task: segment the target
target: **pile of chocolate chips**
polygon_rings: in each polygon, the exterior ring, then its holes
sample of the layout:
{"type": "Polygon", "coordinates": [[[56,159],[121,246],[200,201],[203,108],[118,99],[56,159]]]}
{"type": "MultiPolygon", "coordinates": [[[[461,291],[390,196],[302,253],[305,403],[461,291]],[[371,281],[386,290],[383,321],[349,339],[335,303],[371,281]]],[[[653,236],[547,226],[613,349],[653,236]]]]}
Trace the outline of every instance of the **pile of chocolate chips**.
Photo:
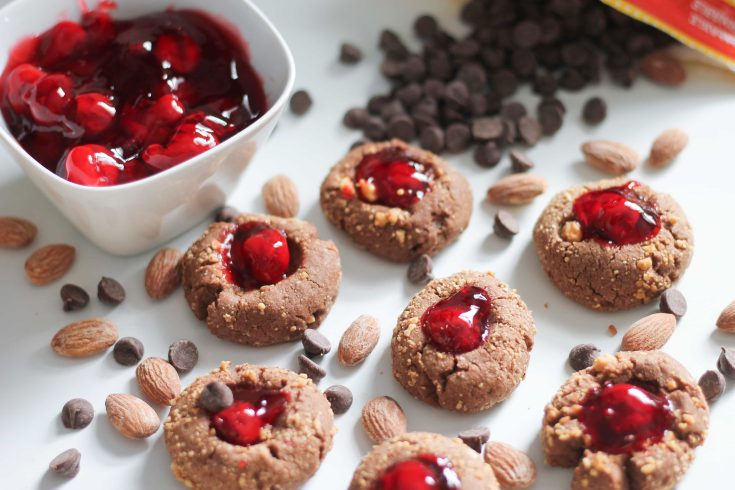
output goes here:
{"type": "Polygon", "coordinates": [[[604,69],[614,82],[626,87],[631,86],[639,74],[639,61],[646,55],[674,42],[669,36],[634,20],[594,0],[471,0],[461,9],[461,19],[472,28],[468,36],[459,39],[446,32],[431,15],[422,15],[415,20],[413,28],[422,45],[421,53],[412,53],[396,33],[386,29],[381,33],[379,45],[385,56],[380,72],[392,83],[390,93],[372,96],[365,108],[352,108],[345,114],[343,122],[348,127],[362,130],[367,141],[398,138],[408,141],[418,139],[422,147],[434,152],[462,152],[477,143],[473,158],[480,166],[493,167],[500,161],[502,149],[519,142],[532,147],[543,136],[551,136],[560,129],[566,110],[562,102],[555,96],[558,90],[578,91],[600,79],[604,69]],[[509,101],[522,83],[529,83],[540,99],[534,114],[519,102],[509,101]]]}

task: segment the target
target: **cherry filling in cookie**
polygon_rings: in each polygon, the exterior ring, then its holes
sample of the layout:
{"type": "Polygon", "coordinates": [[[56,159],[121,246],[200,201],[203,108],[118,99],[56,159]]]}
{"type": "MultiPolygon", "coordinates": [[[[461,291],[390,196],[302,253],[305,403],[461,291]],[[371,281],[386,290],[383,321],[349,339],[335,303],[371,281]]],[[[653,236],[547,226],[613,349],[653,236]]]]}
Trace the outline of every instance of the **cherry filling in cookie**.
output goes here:
{"type": "Polygon", "coordinates": [[[491,311],[491,303],[488,293],[484,289],[474,286],[466,286],[447,298],[440,301],[429,307],[421,317],[421,325],[424,332],[438,349],[445,352],[458,354],[471,351],[479,347],[487,339],[489,322],[491,311]]]}
{"type": "Polygon", "coordinates": [[[211,422],[219,438],[231,444],[242,446],[248,446],[263,441],[262,433],[263,429],[274,424],[285,410],[287,404],[290,400],[288,393],[276,391],[263,392],[254,390],[233,388],[233,394],[236,401],[228,407],[212,415],[211,422]]]}
{"type": "Polygon", "coordinates": [[[656,208],[639,196],[634,190],[641,185],[636,181],[632,180],[620,186],[611,187],[601,190],[586,192],[575,199],[573,206],[573,214],[581,225],[584,238],[592,238],[609,245],[623,245],[640,243],[655,237],[661,229],[661,221],[656,208]]]}
{"type": "Polygon", "coordinates": [[[265,285],[277,283],[286,277],[298,267],[298,247],[291,243],[284,231],[262,222],[246,222],[227,234],[223,242],[221,255],[224,267],[230,280],[244,289],[255,289],[265,285]]]}
{"type": "Polygon", "coordinates": [[[664,395],[657,395],[639,386],[623,383],[615,384],[609,383],[600,388],[593,389],[584,400],[579,418],[591,440],[591,449],[612,454],[629,454],[661,441],[666,430],[670,429],[674,420],[671,402],[664,395]]]}
{"type": "Polygon", "coordinates": [[[458,476],[447,459],[428,453],[419,455],[414,458],[393,465],[386,471],[377,485],[375,490],[429,490],[433,489],[442,490],[460,489],[461,485],[458,476]]]}
{"type": "Polygon", "coordinates": [[[430,189],[434,176],[433,167],[414,160],[403,151],[397,148],[387,148],[374,153],[365,155],[355,169],[355,178],[358,194],[361,200],[365,202],[406,209],[410,208],[421,200],[430,189]]]}

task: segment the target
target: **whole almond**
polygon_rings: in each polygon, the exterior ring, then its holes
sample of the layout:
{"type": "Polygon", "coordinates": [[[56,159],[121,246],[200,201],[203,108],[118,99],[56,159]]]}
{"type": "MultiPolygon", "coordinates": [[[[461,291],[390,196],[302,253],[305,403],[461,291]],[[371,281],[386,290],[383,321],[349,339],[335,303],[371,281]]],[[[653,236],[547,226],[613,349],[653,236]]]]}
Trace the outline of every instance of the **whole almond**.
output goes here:
{"type": "Polygon", "coordinates": [[[118,329],[111,320],[97,317],[79,321],[66,325],[55,334],[50,345],[57,354],[67,357],[83,357],[93,355],[104,351],[116,343],[118,336],[118,329]]]}
{"type": "Polygon", "coordinates": [[[530,488],[536,481],[537,477],[537,470],[535,464],[527,454],[504,443],[491,441],[486,444],[484,451],[484,456],[485,462],[491,466],[499,483],[501,490],[522,490],[530,488]]]}
{"type": "Polygon", "coordinates": [[[149,296],[153,299],[159,300],[169,296],[172,292],[176,290],[180,283],[180,261],[182,254],[180,251],[172,248],[163,248],[156,253],[150,261],[145,272],[145,288],[149,296]]]}
{"type": "Polygon", "coordinates": [[[689,140],[687,133],[680,129],[676,128],[666,129],[661,135],[660,134],[653,143],[648,159],[649,163],[652,167],[662,167],[672,162],[687,145],[689,140]]]}
{"type": "Polygon", "coordinates": [[[20,218],[10,217],[0,217],[0,247],[13,248],[15,249],[27,246],[34,240],[37,234],[37,227],[29,221],[20,218]]]}
{"type": "Polygon", "coordinates": [[[181,391],[181,385],[178,373],[174,367],[168,362],[161,358],[151,357],[142,361],[136,369],[136,378],[140,389],[144,396],[153,402],[162,405],[170,405],[172,402],[181,391]]]}
{"type": "Polygon", "coordinates": [[[405,413],[398,403],[392,398],[387,396],[383,396],[370,400],[363,409],[361,417],[362,426],[370,440],[377,444],[394,437],[403,434],[407,431],[407,423],[405,413]]]}
{"type": "Polygon", "coordinates": [[[355,319],[345,331],[342,336],[338,348],[338,360],[344,366],[354,366],[364,361],[377,345],[380,335],[380,327],[378,322],[372,315],[362,315],[355,319]]]}
{"type": "Polygon", "coordinates": [[[505,205],[514,205],[527,204],[531,202],[546,190],[548,185],[544,178],[536,175],[525,173],[510,175],[501,179],[488,189],[487,194],[487,198],[491,203],[505,205]]]}
{"type": "Polygon", "coordinates": [[[634,323],[624,335],[622,340],[621,347],[621,351],[648,351],[660,349],[666,343],[673,333],[676,325],[676,317],[668,313],[655,313],[641,319],[634,323]]]}
{"type": "Polygon", "coordinates": [[[269,214],[281,217],[290,218],[296,216],[299,210],[299,198],[297,189],[295,184],[288,176],[282,175],[278,175],[268,180],[263,187],[262,192],[265,208],[269,214]]]}
{"type": "Polygon", "coordinates": [[[733,301],[725,307],[725,308],[720,314],[717,320],[716,324],[717,328],[723,331],[731,333],[735,333],[735,301],[733,301]]]}
{"type": "Polygon", "coordinates": [[[44,285],[52,282],[60,278],[70,269],[74,262],[75,258],[75,248],[69,245],[63,244],[52,244],[40,248],[34,252],[25,262],[25,272],[30,282],[35,285],[44,285]]]}
{"type": "Polygon", "coordinates": [[[676,58],[665,52],[661,51],[655,51],[642,58],[640,62],[640,68],[642,73],[653,82],[663,85],[670,86],[677,86],[683,84],[686,80],[686,72],[683,65],[676,58]]]}
{"type": "Polygon", "coordinates": [[[610,174],[618,175],[626,173],[635,169],[640,162],[640,157],[637,152],[628,146],[618,142],[606,140],[595,140],[584,143],[581,148],[585,158],[586,163],[591,166],[610,174]]]}
{"type": "Polygon", "coordinates": [[[120,433],[126,437],[134,439],[141,439],[149,437],[157,431],[160,426],[160,418],[153,408],[142,400],[132,395],[119,393],[109,395],[106,399],[105,404],[107,416],[111,423],[120,433]]]}

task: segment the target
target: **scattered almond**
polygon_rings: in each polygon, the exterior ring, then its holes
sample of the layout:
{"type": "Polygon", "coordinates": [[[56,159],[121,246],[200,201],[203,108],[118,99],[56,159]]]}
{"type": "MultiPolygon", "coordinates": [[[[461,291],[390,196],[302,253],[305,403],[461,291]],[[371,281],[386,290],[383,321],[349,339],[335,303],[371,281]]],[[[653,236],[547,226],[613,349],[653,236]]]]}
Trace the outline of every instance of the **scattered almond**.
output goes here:
{"type": "Polygon", "coordinates": [[[160,426],[160,418],[153,408],[142,400],[132,395],[119,393],[110,395],[106,398],[105,405],[108,418],[117,431],[126,437],[134,439],[141,439],[149,437],[157,431],[160,426]]]}
{"type": "Polygon", "coordinates": [[[537,481],[537,470],[534,462],[527,454],[504,443],[491,441],[486,444],[484,451],[484,456],[485,462],[491,466],[499,483],[501,490],[522,490],[530,488],[537,481]]]}
{"type": "Polygon", "coordinates": [[[676,317],[668,313],[655,313],[641,319],[634,323],[624,335],[622,340],[621,347],[621,351],[647,351],[660,349],[666,343],[673,333],[676,325],[676,317]]]}
{"type": "Polygon", "coordinates": [[[362,425],[368,437],[376,444],[405,433],[407,430],[407,423],[404,411],[400,406],[393,398],[387,396],[383,396],[370,400],[363,409],[361,417],[362,425]]]}
{"type": "Polygon", "coordinates": [[[364,361],[377,345],[380,335],[380,327],[377,319],[370,315],[361,315],[354,321],[350,325],[345,331],[342,336],[338,348],[338,360],[344,366],[354,366],[364,361]]]}
{"type": "Polygon", "coordinates": [[[181,385],[178,373],[174,367],[168,362],[161,358],[151,357],[142,361],[138,366],[136,370],[136,378],[140,389],[144,396],[153,402],[162,405],[170,405],[172,402],[181,391],[181,385]]]}
{"type": "Polygon", "coordinates": [[[103,318],[91,318],[66,325],[55,334],[50,345],[57,354],[67,357],[83,357],[93,355],[104,351],[116,343],[118,336],[117,328],[111,320],[103,318]]]}
{"type": "Polygon", "coordinates": [[[674,57],[667,53],[662,51],[655,51],[642,58],[640,62],[640,68],[642,73],[652,81],[661,85],[672,86],[677,86],[683,84],[686,80],[686,72],[683,65],[674,57]]]}
{"type": "Polygon", "coordinates": [[[735,300],[725,307],[725,308],[720,314],[716,323],[717,328],[723,331],[731,333],[735,333],[735,300]]]}
{"type": "Polygon", "coordinates": [[[180,285],[180,261],[182,254],[180,251],[172,248],[163,248],[156,253],[148,264],[145,274],[145,288],[149,296],[153,299],[160,300],[170,295],[180,285]]]}
{"type": "Polygon", "coordinates": [[[38,249],[25,261],[25,272],[30,282],[35,285],[44,285],[52,282],[60,278],[70,269],[74,262],[75,258],[75,248],[69,245],[63,244],[51,244],[38,249]]]}
{"type": "Polygon", "coordinates": [[[648,159],[649,163],[652,167],[662,167],[672,162],[681,152],[687,146],[689,139],[687,133],[680,129],[676,128],[666,129],[661,135],[659,135],[653,143],[648,159]]]}
{"type": "Polygon", "coordinates": [[[37,227],[29,221],[20,218],[10,217],[0,217],[0,247],[13,248],[15,249],[27,246],[34,240],[37,234],[37,227]]]}
{"type": "Polygon", "coordinates": [[[501,179],[488,189],[487,194],[487,198],[491,203],[505,205],[514,205],[527,204],[531,202],[546,190],[548,185],[544,178],[536,175],[525,173],[520,173],[507,176],[501,179]]]}
{"type": "Polygon", "coordinates": [[[297,188],[292,179],[284,175],[278,175],[268,180],[263,187],[262,192],[265,208],[269,214],[281,217],[288,218],[296,216],[299,210],[299,198],[297,188]]]}
{"type": "Polygon", "coordinates": [[[595,140],[584,143],[581,148],[587,164],[600,170],[615,175],[620,175],[634,170],[638,165],[640,161],[640,157],[636,151],[626,145],[618,142],[606,140],[595,140]]]}

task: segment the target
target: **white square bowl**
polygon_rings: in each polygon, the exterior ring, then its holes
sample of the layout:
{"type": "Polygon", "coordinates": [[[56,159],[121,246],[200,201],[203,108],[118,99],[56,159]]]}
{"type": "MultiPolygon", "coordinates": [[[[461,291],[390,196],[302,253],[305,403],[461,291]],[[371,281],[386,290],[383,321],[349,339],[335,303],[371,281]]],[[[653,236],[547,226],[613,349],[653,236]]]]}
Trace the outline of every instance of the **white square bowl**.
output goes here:
{"type": "MultiPolygon", "coordinates": [[[[210,14],[222,25],[235,30],[248,44],[251,63],[263,81],[268,103],[268,111],[251,125],[216,147],[171,169],[135,182],[109,187],[85,187],[66,181],[48,170],[28,155],[9,132],[4,120],[0,121],[0,140],[31,180],[64,215],[90,240],[105,251],[118,255],[132,255],[151,249],[192,227],[223,203],[238,184],[244,171],[257,151],[268,139],[287,103],[293,86],[295,70],[292,54],[277,30],[249,0],[209,0],[203,9],[200,0],[175,0],[175,9],[200,9],[210,14]]],[[[44,32],[62,19],[77,20],[81,18],[81,2],[77,0],[16,0],[0,9],[0,66],[5,67],[11,49],[22,39],[44,32]]],[[[164,10],[171,6],[171,0],[124,0],[112,14],[116,18],[126,18],[164,10]]]]}

